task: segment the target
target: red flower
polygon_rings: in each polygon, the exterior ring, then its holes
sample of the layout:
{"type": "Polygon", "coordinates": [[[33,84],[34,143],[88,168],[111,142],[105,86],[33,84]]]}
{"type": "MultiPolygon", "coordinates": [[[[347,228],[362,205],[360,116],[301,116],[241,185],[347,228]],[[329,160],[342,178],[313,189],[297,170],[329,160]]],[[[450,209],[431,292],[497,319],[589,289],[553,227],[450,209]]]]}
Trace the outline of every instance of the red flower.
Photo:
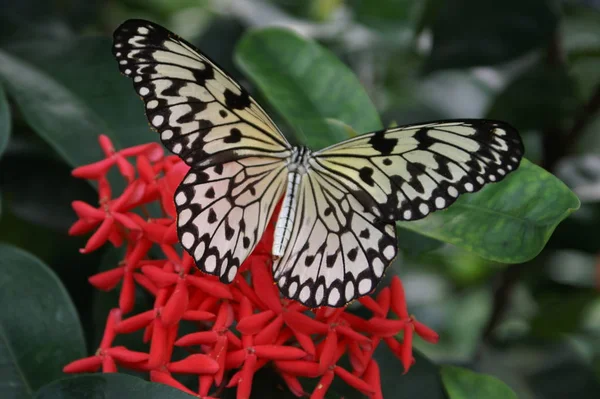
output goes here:
{"type": "Polygon", "coordinates": [[[80,219],[69,229],[72,235],[84,234],[96,229],[81,252],[92,252],[109,240],[115,246],[126,245],[127,250],[123,260],[112,269],[89,277],[90,284],[101,290],[120,289],[119,308],[111,311],[108,317],[102,342],[93,356],[75,361],[64,367],[64,372],[117,372],[117,367],[148,372],[151,381],[167,384],[201,398],[218,395],[223,388],[237,386],[237,398],[250,397],[255,372],[271,364],[293,394],[300,397],[306,394],[299,377],[317,379],[310,398],[323,398],[336,377],[371,398],[382,398],[378,365],[372,354],[382,340],[400,360],[406,373],[413,363],[412,342],[414,332],[428,342],[437,343],[438,334],[408,314],[402,283],[398,277],[393,277],[390,287],[383,287],[376,298],[364,296],[357,301],[372,313],[370,318],[358,317],[346,308],[329,308],[309,309],[299,303],[281,297],[273,280],[271,269],[271,251],[277,209],[257,247],[241,266],[237,277],[231,285],[222,284],[217,277],[203,274],[196,269],[192,257],[178,251],[174,192],[189,168],[177,156],[164,157],[158,144],[142,145],[116,152],[106,135],[99,140],[107,159],[75,169],[73,175],[98,181],[99,209],[77,200],[72,206],[80,219]],[[112,347],[114,336],[144,330],[144,341],[150,345],[148,353],[135,352],[121,346],[112,347]],[[152,309],[124,318],[133,308],[137,287],[141,287],[155,298],[152,309]],[[115,164],[128,183],[125,191],[115,198],[105,175],[115,164]],[[197,374],[199,383],[197,393],[177,381],[171,374],[197,374]],[[172,354],[174,346],[184,347],[190,352],[187,357],[173,361],[172,354]],[[179,327],[182,321],[193,324],[195,331],[182,336],[179,327]],[[338,363],[342,357],[348,357],[350,369],[343,368],[338,363]],[[136,161],[134,167],[130,160],[133,156],[136,161]],[[150,252],[158,259],[149,259],[150,252]]]}

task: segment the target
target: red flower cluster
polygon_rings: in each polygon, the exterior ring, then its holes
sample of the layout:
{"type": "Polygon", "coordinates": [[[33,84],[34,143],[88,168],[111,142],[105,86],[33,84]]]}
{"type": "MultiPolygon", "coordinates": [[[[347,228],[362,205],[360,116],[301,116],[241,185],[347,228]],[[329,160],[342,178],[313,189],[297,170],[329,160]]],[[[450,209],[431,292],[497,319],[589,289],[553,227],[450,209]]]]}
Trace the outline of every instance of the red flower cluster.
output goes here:
{"type": "Polygon", "coordinates": [[[299,377],[319,379],[310,398],[322,398],[335,377],[373,398],[382,398],[378,365],[372,355],[382,340],[401,361],[406,373],[413,362],[412,341],[414,332],[429,342],[437,342],[438,334],[408,315],[402,285],[398,277],[394,277],[390,286],[382,289],[376,298],[364,297],[358,301],[373,314],[369,319],[363,319],[342,308],[308,309],[299,303],[280,297],[270,269],[273,222],[268,228],[259,244],[242,266],[235,281],[229,285],[222,284],[216,277],[204,274],[195,268],[193,259],[186,253],[180,255],[177,250],[176,215],[172,195],[189,168],[176,156],[165,156],[159,144],[149,144],[116,151],[107,136],[100,136],[100,143],[107,159],[73,170],[73,176],[98,181],[99,208],[76,200],[72,205],[80,219],[69,229],[72,235],[84,234],[96,229],[81,252],[91,252],[109,241],[115,246],[127,245],[125,258],[114,269],[92,276],[88,281],[99,290],[112,290],[121,282],[119,308],[113,309],[108,316],[103,339],[94,356],[75,361],[63,368],[68,373],[103,371],[116,373],[118,367],[149,372],[152,381],[168,384],[198,397],[216,396],[223,388],[237,386],[237,398],[249,398],[254,374],[262,367],[273,367],[294,394],[300,397],[306,394],[299,377]],[[112,346],[114,336],[144,329],[144,342],[149,343],[149,353],[135,352],[121,346],[112,346]],[[129,315],[134,305],[136,284],[154,296],[154,308],[136,315],[129,315]],[[128,184],[121,195],[114,198],[106,175],[115,163],[128,184]],[[180,373],[198,375],[199,391],[194,393],[171,375],[180,373]],[[192,321],[197,327],[197,332],[178,336],[180,321],[192,321]],[[174,346],[188,348],[190,355],[183,360],[171,361],[174,346]],[[165,257],[151,260],[149,250],[157,245],[165,257]],[[149,208],[159,202],[161,215],[150,216],[149,208]],[[351,371],[337,364],[346,355],[351,363],[351,371]],[[131,165],[130,158],[135,158],[136,166],[131,165]]]}

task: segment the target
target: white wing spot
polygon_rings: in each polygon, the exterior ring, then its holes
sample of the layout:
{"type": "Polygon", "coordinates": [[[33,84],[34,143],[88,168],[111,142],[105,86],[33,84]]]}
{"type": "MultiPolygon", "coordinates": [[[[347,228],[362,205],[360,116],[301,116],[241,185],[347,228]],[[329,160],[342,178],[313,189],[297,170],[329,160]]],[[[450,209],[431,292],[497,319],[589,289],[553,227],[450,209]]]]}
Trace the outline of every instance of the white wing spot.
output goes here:
{"type": "Polygon", "coordinates": [[[228,274],[228,279],[229,281],[233,281],[236,275],[238,268],[236,266],[232,266],[229,271],[228,274]]]}
{"type": "Polygon", "coordinates": [[[302,289],[299,296],[300,301],[305,302],[309,299],[310,293],[310,289],[306,284],[302,289]]]}
{"type": "Polygon", "coordinates": [[[298,283],[295,281],[293,281],[290,285],[288,290],[288,294],[291,298],[292,297],[294,296],[296,292],[298,287],[298,283]]]}
{"type": "Polygon", "coordinates": [[[176,154],[180,153],[182,149],[182,145],[179,143],[177,144],[175,144],[172,149],[172,152],[176,154]]]}
{"type": "Polygon", "coordinates": [[[518,163],[518,159],[517,158],[513,156],[514,157],[510,157],[510,160],[516,163],[517,161],[518,163]]]}
{"type": "Polygon", "coordinates": [[[282,276],[278,281],[278,285],[281,287],[285,286],[285,283],[287,279],[286,276],[282,276]]]}
{"type": "Polygon", "coordinates": [[[503,176],[507,173],[502,169],[498,169],[497,172],[501,175],[503,176]]]}
{"type": "Polygon", "coordinates": [[[340,298],[340,294],[338,289],[334,287],[331,290],[328,297],[328,302],[330,305],[334,305],[337,304],[340,298]]]}
{"type": "Polygon", "coordinates": [[[368,293],[371,289],[372,287],[372,283],[370,279],[368,278],[363,278],[359,283],[358,290],[360,294],[364,294],[368,293]]]}
{"type": "Polygon", "coordinates": [[[467,181],[464,186],[466,190],[470,192],[473,191],[474,187],[472,183],[468,182],[467,181]]]}
{"type": "MultiPolygon", "coordinates": [[[[372,263],[372,267],[375,274],[377,278],[382,277],[385,266],[383,262],[382,262],[380,258],[375,258],[372,263]]],[[[360,290],[360,285],[359,288],[360,290]]]]}
{"type": "Polygon", "coordinates": [[[424,215],[427,215],[429,212],[429,208],[426,203],[422,203],[419,207],[419,211],[424,215]]]}
{"type": "Polygon", "coordinates": [[[164,121],[164,117],[161,115],[155,115],[152,120],[152,124],[156,127],[160,126],[164,121]]]}
{"type": "Polygon", "coordinates": [[[443,208],[444,207],[446,203],[445,199],[441,197],[437,197],[435,200],[435,206],[439,209],[443,208]]]}
{"type": "Polygon", "coordinates": [[[146,105],[147,109],[153,109],[157,107],[159,103],[157,100],[150,100],[146,105]]]}
{"type": "Polygon", "coordinates": [[[315,295],[315,300],[317,304],[320,304],[322,302],[324,294],[324,289],[323,285],[319,285],[315,295]]]}
{"type": "Polygon", "coordinates": [[[175,200],[176,204],[178,205],[182,205],[186,203],[187,202],[187,198],[184,192],[180,192],[176,195],[175,200]]]}
{"type": "Polygon", "coordinates": [[[448,194],[453,197],[457,197],[459,193],[458,194],[458,190],[455,187],[451,186],[447,189],[448,194]]]}
{"type": "Polygon", "coordinates": [[[120,63],[118,64],[122,65],[126,65],[127,64],[127,60],[122,60],[118,62],[120,63]]]}
{"type": "Polygon", "coordinates": [[[121,56],[121,52],[117,52],[115,55],[116,57],[120,57],[121,56]]]}
{"type": "Polygon", "coordinates": [[[489,175],[490,182],[491,181],[493,182],[496,181],[496,176],[494,175],[489,175]]]}
{"type": "MultiPolygon", "coordinates": [[[[197,176],[195,173],[191,173],[184,179],[183,183],[188,184],[194,183],[196,180],[197,176]]],[[[164,135],[164,132],[163,133],[164,135]]]]}
{"type": "Polygon", "coordinates": [[[116,45],[115,43],[115,48],[121,48],[122,46],[122,44],[121,43],[117,43],[116,45]]]}
{"type": "Polygon", "coordinates": [[[213,272],[216,268],[216,261],[217,259],[215,255],[212,255],[208,257],[204,263],[204,268],[208,273],[213,272]]]}
{"type": "Polygon", "coordinates": [[[513,168],[513,166],[512,165],[508,165],[506,166],[508,170],[512,170],[513,168]]]}
{"type": "Polygon", "coordinates": [[[481,184],[484,184],[485,182],[485,181],[481,176],[477,176],[476,179],[477,182],[481,184]]]}
{"type": "Polygon", "coordinates": [[[143,34],[144,35],[149,33],[149,30],[148,29],[144,27],[139,27],[137,31],[139,34],[143,34]]]}
{"type": "Polygon", "coordinates": [[[167,140],[173,137],[173,134],[172,130],[164,130],[161,135],[161,137],[163,140],[167,140]]]}
{"type": "Polygon", "coordinates": [[[189,249],[193,246],[194,242],[194,237],[192,233],[186,232],[182,235],[182,244],[185,248],[189,249]]]}
{"type": "Polygon", "coordinates": [[[346,284],[345,293],[346,301],[350,301],[354,296],[354,286],[352,282],[350,281],[346,284]]]}
{"type": "Polygon", "coordinates": [[[150,92],[151,91],[147,88],[145,87],[141,87],[143,88],[140,88],[139,93],[140,95],[145,96],[149,94],[150,92]]]}
{"type": "Polygon", "coordinates": [[[140,76],[135,76],[134,78],[134,82],[138,83],[142,81],[142,77],[140,76]]]}
{"type": "Polygon", "coordinates": [[[409,210],[405,210],[407,211],[404,211],[403,215],[404,219],[409,220],[410,220],[412,216],[412,212],[409,210]]]}
{"type": "Polygon", "coordinates": [[[189,209],[183,209],[178,215],[178,225],[181,226],[185,225],[190,219],[192,215],[192,211],[189,209]]]}
{"type": "Polygon", "coordinates": [[[131,74],[132,71],[129,69],[127,69],[123,72],[128,75],[131,74]]]}
{"type": "Polygon", "coordinates": [[[392,259],[395,253],[395,249],[391,244],[384,249],[383,254],[384,255],[386,259],[392,259]]]}

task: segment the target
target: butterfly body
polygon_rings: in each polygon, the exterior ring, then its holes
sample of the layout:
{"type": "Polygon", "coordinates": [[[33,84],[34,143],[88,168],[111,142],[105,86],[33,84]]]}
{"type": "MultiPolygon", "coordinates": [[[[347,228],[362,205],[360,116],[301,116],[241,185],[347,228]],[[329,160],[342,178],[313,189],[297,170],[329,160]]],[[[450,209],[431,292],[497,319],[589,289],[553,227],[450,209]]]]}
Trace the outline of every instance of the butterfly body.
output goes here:
{"type": "Polygon", "coordinates": [[[234,280],[242,264],[260,240],[278,203],[283,199],[276,224],[273,247],[273,275],[283,295],[309,306],[341,306],[373,290],[398,252],[395,221],[413,221],[450,206],[461,194],[478,191],[486,184],[499,181],[517,168],[523,154],[523,146],[517,131],[505,122],[485,120],[450,120],[403,126],[364,134],[318,151],[292,146],[265,112],[245,90],[206,56],[187,42],[159,25],[144,20],[128,20],[115,30],[113,51],[122,73],[133,80],[134,87],[145,103],[146,114],[152,127],[157,130],[164,145],[191,167],[175,194],[178,234],[183,248],[195,259],[197,267],[227,283],[234,280]]]}

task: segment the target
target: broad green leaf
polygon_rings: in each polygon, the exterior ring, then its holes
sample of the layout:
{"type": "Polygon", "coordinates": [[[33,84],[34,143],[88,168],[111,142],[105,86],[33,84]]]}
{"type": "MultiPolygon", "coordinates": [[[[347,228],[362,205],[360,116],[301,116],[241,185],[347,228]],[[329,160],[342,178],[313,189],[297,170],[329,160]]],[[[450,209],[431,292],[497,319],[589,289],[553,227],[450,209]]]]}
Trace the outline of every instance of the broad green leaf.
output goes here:
{"type": "Polygon", "coordinates": [[[7,145],[10,138],[11,132],[11,117],[9,105],[7,96],[5,91],[2,85],[0,85],[0,157],[1,157],[7,145]]]}
{"type": "Polygon", "coordinates": [[[492,376],[477,373],[464,368],[452,366],[442,366],[441,371],[442,381],[450,399],[478,399],[482,398],[489,399],[517,399],[517,395],[506,385],[500,380],[492,376]]]}
{"type": "Polygon", "coordinates": [[[144,116],[142,105],[127,79],[121,77],[110,50],[109,38],[86,37],[70,41],[34,41],[12,46],[8,51],[0,51],[0,79],[5,85],[7,92],[16,102],[28,124],[62,156],[72,167],[97,161],[103,158],[98,142],[98,134],[105,134],[109,136],[116,148],[157,140],[157,136],[148,129],[144,116]]]}
{"type": "Polygon", "coordinates": [[[189,399],[194,397],[177,389],[163,384],[147,382],[139,378],[122,374],[88,374],[59,380],[45,386],[35,395],[35,399],[72,399],[89,398],[120,399],[124,398],[131,399],[189,399]]]}
{"type": "Polygon", "coordinates": [[[556,28],[558,19],[553,6],[546,0],[509,0],[499,1],[460,0],[449,2],[441,2],[432,26],[433,34],[433,47],[424,68],[427,72],[448,68],[462,68],[506,62],[538,47],[545,46],[556,28]]]}
{"type": "Polygon", "coordinates": [[[541,251],[558,224],[579,207],[579,200],[562,182],[549,173],[524,159],[520,167],[502,182],[488,185],[478,193],[463,195],[451,206],[446,210],[437,212],[419,221],[407,222],[398,222],[399,226],[460,247],[472,251],[486,259],[507,263],[523,262],[533,258],[541,251]]]}
{"type": "Polygon", "coordinates": [[[0,398],[27,398],[42,386],[62,376],[62,367],[73,360],[85,356],[85,345],[81,328],[75,308],[61,282],[48,267],[38,259],[21,249],[0,243],[0,331],[0,398]]]}
{"type": "Polygon", "coordinates": [[[250,32],[244,36],[238,45],[235,58],[239,66],[264,94],[273,106],[295,130],[298,140],[316,150],[336,142],[338,130],[326,123],[326,118],[336,119],[350,126],[355,130],[362,133],[383,128],[377,111],[355,75],[343,63],[327,50],[318,44],[291,31],[279,28],[268,28],[250,32]]]}

